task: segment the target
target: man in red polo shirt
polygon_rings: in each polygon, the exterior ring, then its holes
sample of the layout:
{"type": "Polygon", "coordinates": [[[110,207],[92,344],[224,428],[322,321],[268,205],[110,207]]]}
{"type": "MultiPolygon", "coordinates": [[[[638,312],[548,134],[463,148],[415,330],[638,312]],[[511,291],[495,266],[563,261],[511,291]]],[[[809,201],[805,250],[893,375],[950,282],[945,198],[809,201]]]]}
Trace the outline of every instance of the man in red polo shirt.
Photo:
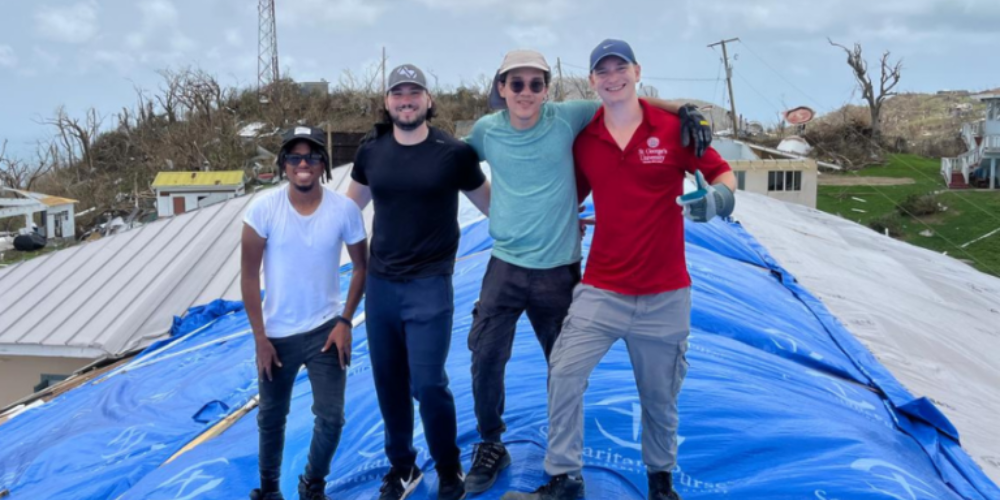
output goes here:
{"type": "Polygon", "coordinates": [[[710,147],[700,159],[691,149],[682,147],[679,117],[654,108],[638,98],[635,89],[641,71],[627,42],[606,39],[592,51],[590,82],[604,104],[573,144],[581,200],[593,189],[597,223],[583,281],[577,286],[561,336],[556,340],[550,360],[548,448],[544,467],[552,480],[532,493],[507,493],[504,500],[568,500],[583,497],[583,397],[591,371],[617,340],[624,339],[628,348],[642,406],[642,459],[647,468],[650,500],[678,500],[670,472],[676,465],[678,415],[677,398],[687,367],[685,356],[690,327],[691,283],[685,263],[683,215],[700,223],[733,213],[736,179],[726,162],[710,147]],[[683,196],[685,173],[696,174],[697,190],[683,196]]]}

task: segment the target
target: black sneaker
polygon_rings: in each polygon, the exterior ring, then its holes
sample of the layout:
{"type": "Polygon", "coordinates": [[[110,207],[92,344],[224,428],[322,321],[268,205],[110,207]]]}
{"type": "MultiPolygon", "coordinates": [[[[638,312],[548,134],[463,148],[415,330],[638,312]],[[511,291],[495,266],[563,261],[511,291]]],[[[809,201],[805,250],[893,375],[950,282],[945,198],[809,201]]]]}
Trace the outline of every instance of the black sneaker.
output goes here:
{"type": "Polygon", "coordinates": [[[325,494],[325,488],[326,484],[324,480],[314,481],[316,480],[307,480],[304,475],[300,475],[299,480],[298,491],[300,500],[330,500],[325,494]]]}
{"type": "Polygon", "coordinates": [[[680,495],[672,488],[672,476],[670,472],[648,473],[648,500],[681,500],[680,495]]]}
{"type": "Polygon", "coordinates": [[[459,500],[464,499],[466,495],[465,477],[460,464],[458,467],[438,470],[439,483],[437,500],[459,500]]]}
{"type": "Polygon", "coordinates": [[[465,489],[471,493],[481,493],[492,487],[502,470],[509,466],[512,459],[502,443],[482,442],[475,445],[472,465],[469,473],[465,480],[465,489]]]}
{"type": "Polygon", "coordinates": [[[507,492],[500,500],[575,500],[584,497],[585,493],[583,479],[562,474],[557,476],[552,477],[550,481],[533,492],[529,493],[517,492],[507,492]]]}
{"type": "Polygon", "coordinates": [[[419,468],[414,466],[408,471],[402,472],[393,467],[383,478],[383,483],[380,489],[380,495],[379,500],[402,500],[406,498],[416,489],[423,477],[423,475],[419,468]]]}
{"type": "Polygon", "coordinates": [[[279,491],[275,492],[264,493],[259,489],[253,489],[250,494],[250,500],[284,500],[283,494],[279,491]]]}

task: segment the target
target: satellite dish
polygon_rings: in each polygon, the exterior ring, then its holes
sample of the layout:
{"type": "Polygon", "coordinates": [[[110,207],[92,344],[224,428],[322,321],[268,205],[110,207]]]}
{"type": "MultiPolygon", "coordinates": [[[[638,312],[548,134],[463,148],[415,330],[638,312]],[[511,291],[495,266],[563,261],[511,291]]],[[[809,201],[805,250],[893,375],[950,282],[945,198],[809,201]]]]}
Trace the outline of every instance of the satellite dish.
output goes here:
{"type": "Polygon", "coordinates": [[[782,115],[787,122],[793,125],[803,125],[811,121],[815,117],[815,112],[810,108],[805,106],[801,106],[783,112],[782,115]]]}

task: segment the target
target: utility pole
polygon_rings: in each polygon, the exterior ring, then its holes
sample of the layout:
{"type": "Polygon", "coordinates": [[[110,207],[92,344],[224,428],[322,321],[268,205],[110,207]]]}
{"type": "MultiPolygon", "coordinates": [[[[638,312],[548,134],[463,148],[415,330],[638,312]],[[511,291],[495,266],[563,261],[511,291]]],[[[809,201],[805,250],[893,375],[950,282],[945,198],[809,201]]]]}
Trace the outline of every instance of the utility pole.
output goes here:
{"type": "Polygon", "coordinates": [[[731,108],[733,129],[733,137],[738,139],[739,133],[739,118],[736,112],[732,83],[732,66],[729,60],[727,51],[726,44],[735,41],[739,41],[739,38],[731,38],[733,39],[724,40],[708,45],[709,48],[719,45],[723,46],[722,47],[724,63],[726,67],[726,76],[729,95],[731,108]]]}
{"type": "Polygon", "coordinates": [[[561,59],[558,56],[557,59],[558,82],[556,96],[556,101],[558,102],[564,100],[563,87],[563,78],[561,66],[561,59]]]}
{"type": "Polygon", "coordinates": [[[381,62],[382,78],[381,95],[385,96],[386,92],[386,50],[383,45],[382,52],[382,60],[381,62]]]}

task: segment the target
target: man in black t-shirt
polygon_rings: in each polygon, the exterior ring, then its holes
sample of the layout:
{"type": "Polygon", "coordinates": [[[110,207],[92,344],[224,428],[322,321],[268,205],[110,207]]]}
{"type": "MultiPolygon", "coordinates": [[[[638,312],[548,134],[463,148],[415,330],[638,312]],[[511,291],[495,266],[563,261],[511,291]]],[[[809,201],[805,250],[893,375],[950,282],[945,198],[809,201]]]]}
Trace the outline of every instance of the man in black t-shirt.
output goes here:
{"type": "Polygon", "coordinates": [[[385,448],[392,470],[383,478],[380,500],[400,500],[410,495],[422,478],[412,443],[414,422],[412,396],[418,400],[429,451],[436,464],[439,480],[438,499],[459,499],[465,495],[464,479],[457,442],[456,412],[445,369],[451,338],[454,307],[451,279],[460,236],[457,218],[459,191],[485,214],[488,210],[490,186],[480,168],[477,155],[471,147],[426,124],[433,115],[433,103],[422,71],[409,64],[392,69],[385,105],[388,123],[378,125],[357,151],[348,196],[362,208],[374,200],[374,218],[366,292],[366,323],[374,380],[384,422],[385,448]]]}

